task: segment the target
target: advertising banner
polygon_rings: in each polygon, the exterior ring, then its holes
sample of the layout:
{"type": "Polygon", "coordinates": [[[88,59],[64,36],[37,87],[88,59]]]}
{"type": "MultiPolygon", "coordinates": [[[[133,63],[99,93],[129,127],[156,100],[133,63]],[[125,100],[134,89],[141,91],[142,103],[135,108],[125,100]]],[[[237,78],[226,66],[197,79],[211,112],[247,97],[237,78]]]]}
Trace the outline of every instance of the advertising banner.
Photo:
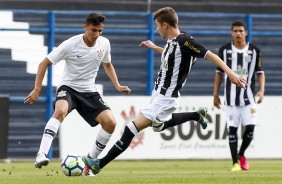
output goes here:
{"type": "MultiPolygon", "coordinates": [[[[197,122],[190,121],[178,126],[170,128],[160,133],[155,132],[149,127],[138,134],[131,143],[129,148],[117,158],[120,159],[227,159],[231,157],[230,154],[228,140],[228,133],[226,125],[224,107],[218,109],[213,106],[213,97],[205,97],[200,96],[196,97],[181,97],[181,102],[179,107],[176,112],[194,111],[201,106],[207,107],[208,111],[207,118],[209,122],[207,129],[203,130],[197,122]]],[[[265,97],[263,103],[257,106],[257,113],[258,119],[254,134],[254,138],[249,148],[245,153],[248,158],[282,158],[282,144],[279,143],[282,138],[280,131],[282,130],[282,122],[280,115],[282,112],[282,97],[265,97]]],[[[86,155],[95,143],[96,136],[100,128],[100,125],[92,128],[82,119],[76,111],[72,111],[67,117],[60,127],[60,155],[62,159],[66,154],[86,155]]],[[[116,141],[120,138],[127,123],[133,120],[138,114],[141,108],[149,104],[151,98],[146,96],[126,97],[110,97],[108,96],[103,99],[111,108],[117,120],[117,126],[110,141],[105,149],[100,156],[103,156],[116,141]]],[[[239,145],[241,144],[242,138],[242,131],[241,126],[238,131],[239,145]]]]}

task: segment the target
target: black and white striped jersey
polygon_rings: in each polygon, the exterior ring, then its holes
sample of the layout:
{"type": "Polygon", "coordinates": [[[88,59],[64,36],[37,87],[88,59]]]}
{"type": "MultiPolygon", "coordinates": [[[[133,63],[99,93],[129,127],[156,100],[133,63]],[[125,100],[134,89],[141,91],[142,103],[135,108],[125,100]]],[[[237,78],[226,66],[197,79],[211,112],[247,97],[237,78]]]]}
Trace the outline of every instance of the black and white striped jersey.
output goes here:
{"type": "Polygon", "coordinates": [[[207,53],[207,49],[195,41],[192,36],[186,33],[181,33],[179,36],[172,40],[168,40],[164,48],[161,58],[161,63],[160,70],[158,73],[158,77],[156,81],[155,80],[155,85],[154,89],[164,96],[173,97],[179,97],[179,92],[186,82],[187,77],[189,74],[192,65],[195,61],[197,57],[201,58],[205,57],[206,53],[207,53]]]}
{"type": "MultiPolygon", "coordinates": [[[[230,79],[225,74],[224,80],[225,78],[225,86],[224,90],[225,96],[225,104],[229,106],[243,106],[255,103],[254,97],[255,85],[255,73],[263,73],[262,67],[261,54],[260,49],[251,43],[249,43],[242,49],[238,49],[234,46],[233,42],[225,45],[220,48],[219,52],[219,56],[227,65],[229,67],[236,73],[241,76],[243,76],[246,80],[248,85],[247,85],[246,89],[241,88],[236,86],[235,84],[231,83],[230,79]]],[[[223,72],[222,68],[217,67],[217,72],[223,72]]]]}

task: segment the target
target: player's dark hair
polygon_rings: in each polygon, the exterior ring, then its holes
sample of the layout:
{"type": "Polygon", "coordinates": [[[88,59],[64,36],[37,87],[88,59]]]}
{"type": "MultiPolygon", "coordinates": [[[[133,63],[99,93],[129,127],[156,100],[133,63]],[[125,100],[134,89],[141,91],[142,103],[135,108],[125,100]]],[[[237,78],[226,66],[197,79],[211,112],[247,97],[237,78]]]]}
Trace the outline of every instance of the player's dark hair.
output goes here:
{"type": "Polygon", "coordinates": [[[175,28],[177,27],[178,22],[178,18],[176,13],[174,9],[170,7],[163,7],[165,8],[161,8],[154,12],[153,16],[154,18],[154,20],[156,20],[161,24],[165,22],[169,24],[171,26],[175,28]]]}
{"type": "Polygon", "coordinates": [[[242,20],[237,20],[232,23],[231,30],[233,30],[233,27],[236,26],[243,26],[246,31],[247,27],[246,29],[246,23],[242,20]]]}
{"type": "Polygon", "coordinates": [[[90,13],[92,14],[89,14],[86,18],[85,24],[91,24],[96,26],[97,25],[103,24],[105,22],[106,18],[104,15],[94,13],[90,13]]]}

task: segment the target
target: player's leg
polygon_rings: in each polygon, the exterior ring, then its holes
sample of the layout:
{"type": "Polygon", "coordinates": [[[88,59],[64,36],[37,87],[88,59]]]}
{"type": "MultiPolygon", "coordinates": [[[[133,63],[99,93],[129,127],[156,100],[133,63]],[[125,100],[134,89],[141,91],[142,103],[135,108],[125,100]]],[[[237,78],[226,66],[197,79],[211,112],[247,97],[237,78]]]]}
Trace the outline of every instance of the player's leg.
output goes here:
{"type": "MultiPolygon", "coordinates": [[[[77,109],[78,112],[88,124],[92,127],[94,127],[99,124],[101,125],[101,128],[98,133],[91,149],[87,154],[85,157],[93,159],[96,159],[104,149],[109,141],[114,131],[116,125],[116,121],[112,112],[108,106],[103,100],[99,93],[95,92],[93,93],[81,94],[79,107],[77,109]]],[[[86,166],[84,172],[85,170],[85,175],[90,176],[94,176],[90,169],[86,166]]]]}
{"type": "Polygon", "coordinates": [[[231,171],[239,171],[241,170],[238,159],[238,150],[237,152],[238,146],[238,138],[237,133],[238,127],[240,123],[240,118],[237,107],[233,106],[226,106],[225,111],[226,109],[226,119],[229,130],[228,134],[229,136],[229,146],[231,154],[232,161],[233,165],[232,166],[231,171]]]}
{"type": "Polygon", "coordinates": [[[164,122],[163,125],[159,126],[160,127],[153,126],[153,130],[156,132],[159,132],[164,130],[170,127],[176,126],[184,123],[188,121],[196,121],[201,125],[203,129],[206,129],[207,125],[207,121],[205,117],[206,117],[207,112],[206,108],[199,108],[197,111],[193,112],[175,113],[172,114],[172,118],[169,120],[164,122]]]}
{"type": "Polygon", "coordinates": [[[114,116],[108,105],[104,102],[102,98],[98,92],[93,93],[82,94],[81,93],[79,107],[78,105],[77,111],[83,118],[91,127],[94,127],[99,124],[101,125],[101,128],[98,133],[95,140],[93,145],[89,153],[88,152],[88,157],[93,158],[97,158],[102,151],[103,151],[111,137],[116,125],[116,121],[114,116]]]}
{"type": "Polygon", "coordinates": [[[52,116],[47,123],[44,130],[40,146],[38,153],[36,157],[35,166],[37,168],[48,165],[49,161],[49,160],[46,155],[47,155],[52,143],[52,142],[58,131],[60,124],[71,110],[75,108],[76,108],[76,103],[75,99],[73,99],[71,93],[72,95],[73,90],[70,88],[66,86],[61,86],[57,91],[56,101],[54,107],[54,112],[52,116]]]}
{"type": "Polygon", "coordinates": [[[114,116],[111,110],[107,109],[102,112],[97,116],[96,120],[101,126],[102,127],[99,132],[96,138],[96,141],[92,149],[89,154],[90,157],[93,158],[97,158],[104,149],[109,141],[115,129],[116,123],[115,117],[114,116]]]}
{"type": "Polygon", "coordinates": [[[106,165],[117,157],[129,147],[130,143],[134,137],[134,136],[138,134],[138,132],[147,127],[151,125],[151,120],[148,119],[141,114],[132,122],[128,123],[124,130],[122,137],[119,139],[109,151],[106,156],[100,159],[92,159],[85,157],[83,157],[83,159],[86,164],[93,172],[95,174],[99,173],[102,168],[106,166],[106,165]]]}
{"type": "Polygon", "coordinates": [[[141,114],[135,119],[135,120],[127,124],[127,125],[124,130],[123,134],[120,140],[117,141],[113,147],[112,147],[104,158],[100,159],[100,168],[102,168],[107,165],[107,164],[118,156],[128,148],[133,138],[142,130],[151,125],[151,121],[149,120],[141,114]]]}
{"type": "Polygon", "coordinates": [[[250,144],[253,139],[253,137],[254,129],[255,125],[247,125],[245,128],[245,133],[244,131],[242,143],[238,154],[238,157],[240,161],[240,165],[243,170],[247,170],[249,169],[249,165],[246,158],[244,154],[245,154],[246,149],[248,148],[250,144]]]}
{"type": "Polygon", "coordinates": [[[245,152],[249,146],[253,139],[254,130],[256,122],[256,106],[254,105],[247,105],[249,106],[242,107],[241,109],[242,119],[242,123],[244,127],[245,125],[245,131],[244,131],[242,143],[239,151],[238,156],[240,160],[240,164],[242,169],[244,170],[248,170],[249,169],[249,165],[245,156],[245,152]]]}
{"type": "Polygon", "coordinates": [[[65,100],[58,100],[55,105],[55,110],[52,117],[50,118],[45,127],[43,135],[41,141],[40,147],[38,153],[36,157],[35,166],[36,168],[40,168],[43,166],[44,166],[48,165],[49,161],[49,160],[47,157],[48,152],[51,146],[52,142],[58,131],[60,125],[63,120],[67,114],[68,110],[68,102],[65,100]]]}
{"type": "Polygon", "coordinates": [[[233,165],[232,169],[230,170],[234,171],[241,170],[239,164],[237,152],[238,144],[238,138],[237,133],[238,127],[235,127],[229,126],[229,145],[232,159],[233,165]]]}
{"type": "MultiPolygon", "coordinates": [[[[116,125],[116,121],[113,114],[111,110],[107,109],[103,111],[96,117],[95,123],[96,122],[100,124],[102,128],[99,131],[96,137],[95,143],[93,145],[90,151],[85,157],[92,159],[96,159],[104,149],[109,141],[114,131],[116,125]]],[[[89,167],[86,165],[84,172],[86,176],[95,176],[89,167]]]]}

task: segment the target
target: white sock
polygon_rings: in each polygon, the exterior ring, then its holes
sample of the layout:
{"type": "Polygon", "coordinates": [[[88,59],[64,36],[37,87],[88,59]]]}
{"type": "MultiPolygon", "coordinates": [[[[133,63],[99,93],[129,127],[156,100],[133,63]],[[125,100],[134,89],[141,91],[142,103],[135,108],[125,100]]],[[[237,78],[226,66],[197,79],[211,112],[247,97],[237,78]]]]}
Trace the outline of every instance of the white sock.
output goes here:
{"type": "Polygon", "coordinates": [[[50,118],[45,127],[41,142],[40,147],[38,153],[40,153],[42,152],[46,154],[47,155],[53,140],[56,135],[60,125],[60,121],[54,118],[50,118]]]}
{"type": "Polygon", "coordinates": [[[93,158],[97,158],[102,151],[103,151],[106,146],[106,145],[110,139],[112,135],[112,134],[107,133],[106,131],[101,128],[101,129],[98,134],[96,138],[96,140],[95,144],[94,144],[92,149],[89,154],[90,157],[93,158]]]}

